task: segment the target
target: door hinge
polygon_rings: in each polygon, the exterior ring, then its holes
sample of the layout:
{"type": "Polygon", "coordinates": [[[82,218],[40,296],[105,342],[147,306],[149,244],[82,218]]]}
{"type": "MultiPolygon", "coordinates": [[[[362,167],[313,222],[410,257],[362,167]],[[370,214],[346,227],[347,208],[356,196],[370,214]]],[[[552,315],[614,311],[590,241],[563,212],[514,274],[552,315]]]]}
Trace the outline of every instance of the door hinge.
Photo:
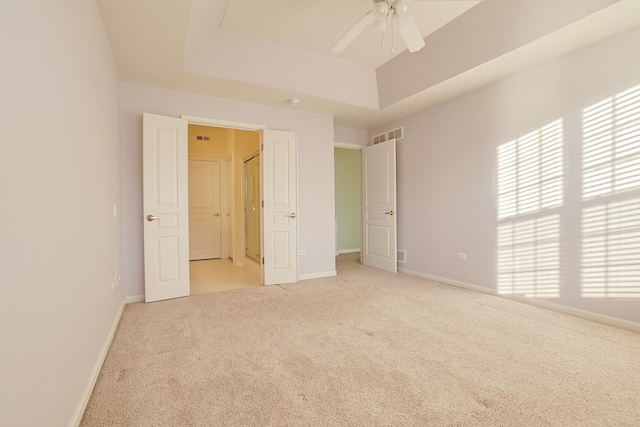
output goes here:
{"type": "Polygon", "coordinates": [[[261,144],[261,151],[265,150],[264,149],[264,144],[261,144]]]}
{"type": "Polygon", "coordinates": [[[262,257],[262,262],[263,266],[265,263],[265,259],[266,258],[262,257]]]}
{"type": "Polygon", "coordinates": [[[264,201],[261,201],[261,207],[264,208],[264,201]]]}

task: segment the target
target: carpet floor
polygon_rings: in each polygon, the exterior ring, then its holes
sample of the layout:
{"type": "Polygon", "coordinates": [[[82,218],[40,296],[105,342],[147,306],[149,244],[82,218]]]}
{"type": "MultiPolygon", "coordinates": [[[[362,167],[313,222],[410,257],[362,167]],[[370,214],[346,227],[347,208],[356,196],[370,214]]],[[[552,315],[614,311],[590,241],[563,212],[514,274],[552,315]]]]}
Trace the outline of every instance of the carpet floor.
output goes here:
{"type": "Polygon", "coordinates": [[[355,254],[338,256],[338,276],[288,285],[232,290],[149,304],[129,304],[125,310],[82,421],[82,426],[640,426],[640,334],[485,294],[470,291],[403,274],[391,274],[360,265],[355,254]]]}

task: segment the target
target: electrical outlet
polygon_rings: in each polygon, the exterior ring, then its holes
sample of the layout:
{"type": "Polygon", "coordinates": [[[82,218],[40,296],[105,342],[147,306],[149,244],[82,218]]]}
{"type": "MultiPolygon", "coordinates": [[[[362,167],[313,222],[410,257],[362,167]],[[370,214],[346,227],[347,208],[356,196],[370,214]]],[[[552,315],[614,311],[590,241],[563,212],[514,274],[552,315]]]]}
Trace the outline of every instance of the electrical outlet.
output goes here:
{"type": "Polygon", "coordinates": [[[466,260],[466,253],[464,253],[458,252],[457,255],[457,259],[464,260],[466,260]]]}
{"type": "Polygon", "coordinates": [[[117,206],[114,202],[113,207],[113,217],[116,218],[117,218],[118,211],[117,206]]]}

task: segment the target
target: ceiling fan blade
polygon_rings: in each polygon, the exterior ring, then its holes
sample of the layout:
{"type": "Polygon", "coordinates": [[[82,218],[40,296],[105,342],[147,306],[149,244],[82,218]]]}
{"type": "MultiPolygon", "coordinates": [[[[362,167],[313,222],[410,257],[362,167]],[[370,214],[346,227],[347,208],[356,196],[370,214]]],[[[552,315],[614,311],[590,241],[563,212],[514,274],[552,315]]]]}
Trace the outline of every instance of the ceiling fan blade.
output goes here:
{"type": "Polygon", "coordinates": [[[406,18],[406,23],[399,28],[399,31],[405,42],[410,53],[419,51],[425,44],[424,40],[415,22],[411,16],[406,18]]]}
{"type": "Polygon", "coordinates": [[[356,37],[370,25],[375,21],[375,19],[371,11],[370,11],[362,17],[333,47],[330,52],[337,53],[342,52],[356,37]]]}

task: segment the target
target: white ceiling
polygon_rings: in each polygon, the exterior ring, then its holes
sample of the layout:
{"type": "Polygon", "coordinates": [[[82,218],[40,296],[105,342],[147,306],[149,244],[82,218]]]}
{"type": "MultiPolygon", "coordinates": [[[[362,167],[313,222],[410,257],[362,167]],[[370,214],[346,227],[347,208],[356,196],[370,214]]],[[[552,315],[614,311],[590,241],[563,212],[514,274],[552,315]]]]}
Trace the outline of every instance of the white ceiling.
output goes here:
{"type": "Polygon", "coordinates": [[[129,82],[287,108],[293,108],[335,116],[335,124],[366,129],[383,124],[499,79],[620,33],[640,27],[640,0],[486,0],[479,2],[446,0],[415,3],[415,16],[427,44],[422,51],[410,54],[397,42],[395,57],[380,47],[380,32],[364,33],[340,55],[332,55],[328,51],[371,6],[368,0],[97,0],[113,47],[122,80],[129,82]],[[286,101],[294,96],[303,100],[297,108],[286,101]]]}
{"type": "MultiPolygon", "coordinates": [[[[395,54],[391,51],[392,41],[390,27],[385,33],[385,47],[382,46],[382,31],[370,25],[363,33],[340,54],[333,54],[329,51],[349,30],[358,21],[373,7],[372,0],[269,0],[229,0],[221,26],[318,52],[336,56],[345,60],[375,69],[407,49],[403,40],[396,35],[393,39],[395,54]]],[[[425,37],[463,13],[480,1],[456,1],[429,0],[413,2],[411,14],[419,29],[422,36],[425,37]]]]}

